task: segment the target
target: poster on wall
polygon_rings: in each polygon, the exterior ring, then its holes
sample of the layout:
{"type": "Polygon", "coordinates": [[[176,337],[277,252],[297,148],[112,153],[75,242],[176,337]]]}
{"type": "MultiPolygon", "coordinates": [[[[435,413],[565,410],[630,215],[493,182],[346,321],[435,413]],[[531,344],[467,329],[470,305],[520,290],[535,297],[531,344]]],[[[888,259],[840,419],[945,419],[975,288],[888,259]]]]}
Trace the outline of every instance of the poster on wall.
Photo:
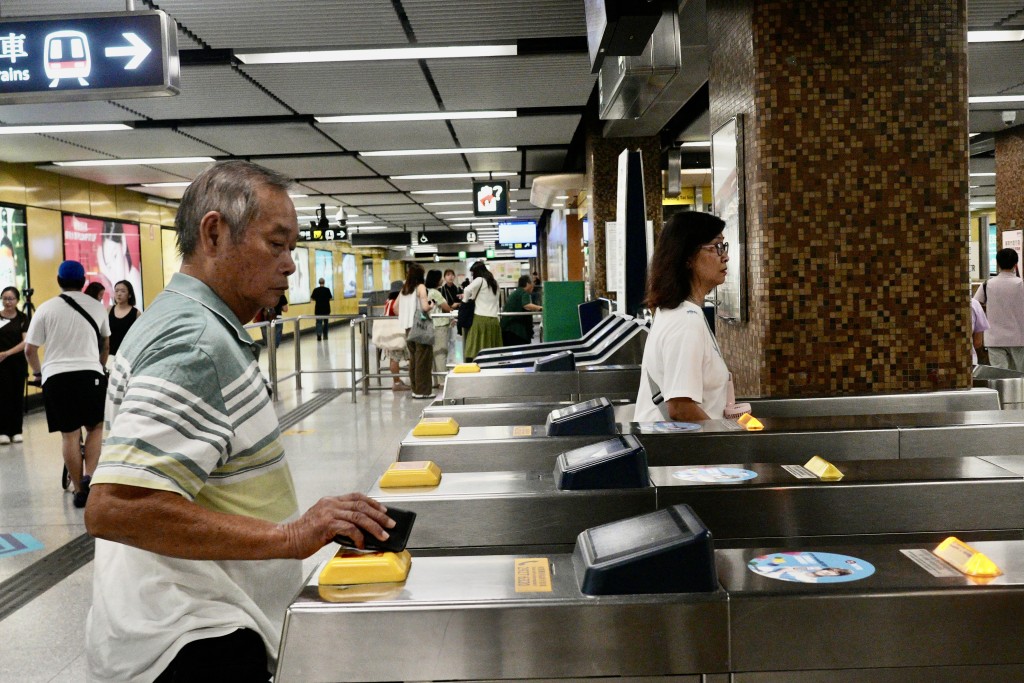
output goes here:
{"type": "Polygon", "coordinates": [[[334,276],[333,255],[332,251],[316,249],[314,254],[315,258],[315,274],[318,287],[319,281],[323,278],[325,287],[331,291],[332,297],[335,293],[334,284],[334,276]]]}
{"type": "Polygon", "coordinates": [[[292,252],[292,258],[295,264],[295,271],[288,277],[289,285],[289,292],[288,299],[290,304],[301,304],[309,302],[311,293],[309,271],[309,250],[305,247],[296,247],[292,252]]]}
{"type": "Polygon", "coordinates": [[[381,277],[382,279],[382,289],[386,290],[390,290],[391,277],[390,270],[390,261],[384,258],[381,263],[382,273],[381,277]]]}
{"type": "Polygon", "coordinates": [[[1015,267],[1019,276],[1021,266],[1020,266],[1022,254],[1024,251],[1024,231],[1020,230],[1009,230],[1002,233],[1003,248],[1009,248],[1015,250],[1018,256],[1018,265],[1015,267]]]}
{"type": "Polygon", "coordinates": [[[354,254],[344,254],[342,258],[343,292],[344,298],[350,298],[355,297],[357,292],[356,269],[356,260],[354,254]]]}
{"type": "Polygon", "coordinates": [[[143,309],[143,294],[141,272],[140,228],[138,224],[63,214],[64,259],[78,261],[85,267],[87,284],[97,282],[105,288],[101,300],[105,307],[113,305],[113,290],[116,283],[123,280],[132,284],[138,309],[143,309]]]}
{"type": "Polygon", "coordinates": [[[364,258],[362,263],[363,271],[363,291],[374,291],[374,277],[372,260],[364,258]]]}
{"type": "Polygon", "coordinates": [[[24,208],[0,205],[0,289],[12,286],[18,289],[19,296],[23,296],[24,291],[30,287],[29,281],[26,234],[26,213],[24,208]]]}
{"type": "Polygon", "coordinates": [[[181,265],[181,258],[176,245],[176,230],[165,228],[161,230],[161,244],[164,286],[166,287],[175,273],[179,272],[181,265]]]}
{"type": "Polygon", "coordinates": [[[725,222],[724,239],[730,246],[728,270],[725,282],[717,288],[717,317],[730,322],[743,322],[747,321],[745,269],[745,219],[743,137],[743,115],[737,115],[712,133],[712,167],[713,213],[725,222]]]}

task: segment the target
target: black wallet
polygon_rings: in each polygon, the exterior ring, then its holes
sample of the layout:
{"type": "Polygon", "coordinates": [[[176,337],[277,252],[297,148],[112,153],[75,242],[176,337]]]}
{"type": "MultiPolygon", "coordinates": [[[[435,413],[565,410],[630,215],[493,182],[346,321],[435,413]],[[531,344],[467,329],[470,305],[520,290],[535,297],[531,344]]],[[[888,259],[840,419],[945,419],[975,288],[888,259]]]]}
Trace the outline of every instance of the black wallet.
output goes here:
{"type": "MultiPolygon", "coordinates": [[[[404,550],[407,544],[416,516],[416,512],[389,507],[386,514],[397,523],[392,529],[385,529],[389,534],[389,538],[385,541],[381,541],[364,531],[364,549],[382,552],[400,552],[404,550]]],[[[336,535],[334,541],[345,547],[356,548],[355,542],[350,537],[342,535],[336,535]]]]}

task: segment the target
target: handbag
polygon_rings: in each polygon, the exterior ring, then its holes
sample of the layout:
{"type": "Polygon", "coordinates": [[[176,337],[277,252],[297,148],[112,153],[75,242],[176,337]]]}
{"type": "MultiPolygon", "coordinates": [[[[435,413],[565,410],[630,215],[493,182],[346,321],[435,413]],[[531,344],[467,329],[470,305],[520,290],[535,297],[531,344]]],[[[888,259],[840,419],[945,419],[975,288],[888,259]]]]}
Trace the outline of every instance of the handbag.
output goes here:
{"type": "Polygon", "coordinates": [[[403,351],[406,347],[406,339],[405,330],[401,326],[397,319],[379,319],[373,321],[371,336],[373,345],[377,348],[388,351],[403,351]]]}
{"type": "Polygon", "coordinates": [[[463,303],[457,310],[457,326],[463,330],[467,330],[472,326],[475,310],[475,300],[470,300],[463,303]]]}
{"type": "Polygon", "coordinates": [[[420,344],[429,346],[433,346],[434,340],[434,327],[429,316],[422,312],[418,312],[418,314],[415,318],[413,326],[409,329],[407,337],[409,341],[420,344]]]}

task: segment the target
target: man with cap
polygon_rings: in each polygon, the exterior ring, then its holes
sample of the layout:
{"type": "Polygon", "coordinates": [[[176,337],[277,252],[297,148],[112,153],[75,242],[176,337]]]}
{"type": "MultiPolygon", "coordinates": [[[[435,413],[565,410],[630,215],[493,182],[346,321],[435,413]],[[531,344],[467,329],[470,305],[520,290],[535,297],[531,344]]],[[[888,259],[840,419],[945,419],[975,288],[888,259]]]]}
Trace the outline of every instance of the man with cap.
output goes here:
{"type": "Polygon", "coordinates": [[[86,278],[84,267],[77,261],[68,260],[60,264],[56,278],[63,294],[40,305],[32,319],[26,337],[25,353],[37,381],[41,379],[49,432],[61,432],[63,457],[74,489],[73,505],[79,509],[85,507],[89,491],[89,477],[83,470],[81,447],[82,428],[85,428],[85,470],[91,473],[96,469],[100,453],[106,384],[104,369],[108,354],[110,333],[107,313],[101,303],[82,292],[86,278]],[[45,361],[40,363],[39,348],[45,346],[45,361]]]}

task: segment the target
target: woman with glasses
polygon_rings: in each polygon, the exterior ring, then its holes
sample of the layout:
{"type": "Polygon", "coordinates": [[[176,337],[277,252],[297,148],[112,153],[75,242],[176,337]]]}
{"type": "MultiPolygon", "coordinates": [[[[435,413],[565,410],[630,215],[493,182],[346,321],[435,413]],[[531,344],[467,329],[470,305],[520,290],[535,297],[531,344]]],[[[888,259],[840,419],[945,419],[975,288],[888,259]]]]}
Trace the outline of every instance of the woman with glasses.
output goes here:
{"type": "Polygon", "coordinates": [[[675,421],[693,421],[722,418],[727,401],[730,374],[703,310],[704,299],[715,287],[725,282],[728,260],[728,246],[723,237],[724,222],[711,214],[695,212],[684,212],[671,216],[660,235],[649,268],[646,303],[654,312],[652,329],[644,350],[641,378],[634,420],[638,422],[675,421]]]}
{"type": "Polygon", "coordinates": [[[2,305],[0,309],[0,445],[22,442],[25,382],[27,375],[27,361],[24,354],[25,338],[28,326],[27,316],[16,308],[20,298],[17,288],[8,286],[4,288],[0,294],[2,305]]]}

